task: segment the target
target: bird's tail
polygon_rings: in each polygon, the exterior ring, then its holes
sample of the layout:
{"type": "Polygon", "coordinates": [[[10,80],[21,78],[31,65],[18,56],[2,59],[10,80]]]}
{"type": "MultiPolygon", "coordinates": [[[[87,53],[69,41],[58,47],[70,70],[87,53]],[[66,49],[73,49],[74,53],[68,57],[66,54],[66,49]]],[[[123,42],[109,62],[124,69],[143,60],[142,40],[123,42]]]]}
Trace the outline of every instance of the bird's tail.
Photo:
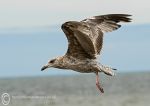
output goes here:
{"type": "Polygon", "coordinates": [[[114,76],[115,74],[113,70],[117,70],[117,69],[109,67],[109,66],[100,65],[100,70],[106,74],[110,76],[114,76]]]}

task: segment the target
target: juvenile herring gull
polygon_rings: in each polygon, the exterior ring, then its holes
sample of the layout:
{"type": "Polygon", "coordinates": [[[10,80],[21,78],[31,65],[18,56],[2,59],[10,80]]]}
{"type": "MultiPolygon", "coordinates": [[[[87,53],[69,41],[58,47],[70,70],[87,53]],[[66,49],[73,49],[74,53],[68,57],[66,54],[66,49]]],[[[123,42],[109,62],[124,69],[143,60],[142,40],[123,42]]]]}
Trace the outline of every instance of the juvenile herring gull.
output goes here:
{"type": "Polygon", "coordinates": [[[60,57],[56,57],[55,59],[51,59],[48,63],[41,68],[41,71],[45,70],[46,68],[55,67],[53,68],[66,69],[70,69],[78,72],[85,73],[95,73],[96,75],[96,85],[100,92],[104,93],[104,91],[99,82],[99,77],[98,73],[101,72],[103,72],[108,75],[113,76],[114,74],[113,70],[117,70],[101,64],[97,61],[97,56],[99,55],[102,48],[103,40],[103,33],[108,32],[112,32],[110,31],[116,30],[122,26],[117,23],[122,22],[131,22],[131,18],[128,17],[132,15],[124,14],[109,14],[107,15],[93,16],[93,17],[85,19],[81,21],[69,21],[64,23],[61,27],[66,36],[68,40],[68,49],[65,55],[60,57]]]}

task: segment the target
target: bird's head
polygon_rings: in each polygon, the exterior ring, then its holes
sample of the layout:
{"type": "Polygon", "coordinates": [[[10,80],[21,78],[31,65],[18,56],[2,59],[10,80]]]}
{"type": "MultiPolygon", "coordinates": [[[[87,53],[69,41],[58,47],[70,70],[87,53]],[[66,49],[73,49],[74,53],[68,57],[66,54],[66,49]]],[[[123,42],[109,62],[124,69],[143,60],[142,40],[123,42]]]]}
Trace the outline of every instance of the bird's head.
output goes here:
{"type": "Polygon", "coordinates": [[[60,57],[57,57],[57,58],[49,60],[47,64],[42,67],[41,70],[42,71],[48,68],[53,67],[57,67],[60,63],[60,57]]]}

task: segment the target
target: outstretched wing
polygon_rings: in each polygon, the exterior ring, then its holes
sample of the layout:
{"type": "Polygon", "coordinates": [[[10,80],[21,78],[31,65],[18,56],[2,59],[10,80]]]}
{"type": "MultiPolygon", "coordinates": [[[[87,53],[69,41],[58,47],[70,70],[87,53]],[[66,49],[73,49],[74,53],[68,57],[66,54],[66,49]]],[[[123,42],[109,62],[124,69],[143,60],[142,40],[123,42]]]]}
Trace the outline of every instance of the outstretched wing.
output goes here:
{"type": "Polygon", "coordinates": [[[122,26],[117,23],[122,22],[131,22],[131,18],[127,18],[132,15],[124,14],[107,14],[109,15],[93,16],[92,18],[88,18],[81,21],[83,23],[89,24],[88,25],[91,30],[91,34],[89,35],[93,38],[90,40],[93,40],[93,43],[97,52],[97,54],[99,54],[101,50],[103,41],[103,33],[106,32],[110,32],[114,30],[116,30],[122,26]]]}
{"type": "Polygon", "coordinates": [[[119,28],[120,27],[122,26],[117,23],[122,22],[131,22],[131,18],[127,18],[132,15],[124,14],[109,14],[107,15],[93,16],[93,17],[82,20],[81,22],[85,22],[91,25],[92,25],[96,26],[100,28],[102,32],[110,32],[119,28]]]}
{"type": "Polygon", "coordinates": [[[84,21],[79,22],[75,21],[71,21],[67,22],[62,25],[62,29],[66,35],[66,36],[68,40],[69,45],[68,46],[68,50],[66,54],[78,58],[86,58],[95,59],[96,57],[96,55],[100,54],[100,52],[102,47],[103,39],[103,33],[105,32],[109,32],[117,29],[122,26],[117,23],[122,22],[130,22],[131,20],[131,19],[127,17],[131,15],[121,14],[108,14],[110,15],[95,16],[91,18],[87,19],[82,20],[84,21]]]}

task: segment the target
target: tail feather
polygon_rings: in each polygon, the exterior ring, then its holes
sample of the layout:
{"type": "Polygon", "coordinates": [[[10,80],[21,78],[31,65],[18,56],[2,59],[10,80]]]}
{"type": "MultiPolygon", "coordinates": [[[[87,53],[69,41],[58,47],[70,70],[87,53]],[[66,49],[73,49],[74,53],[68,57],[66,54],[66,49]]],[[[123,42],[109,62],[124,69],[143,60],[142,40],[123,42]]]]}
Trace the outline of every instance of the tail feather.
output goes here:
{"type": "Polygon", "coordinates": [[[117,70],[117,69],[109,67],[109,66],[100,65],[100,70],[105,73],[105,74],[110,76],[114,76],[115,74],[113,70],[117,70]]]}

